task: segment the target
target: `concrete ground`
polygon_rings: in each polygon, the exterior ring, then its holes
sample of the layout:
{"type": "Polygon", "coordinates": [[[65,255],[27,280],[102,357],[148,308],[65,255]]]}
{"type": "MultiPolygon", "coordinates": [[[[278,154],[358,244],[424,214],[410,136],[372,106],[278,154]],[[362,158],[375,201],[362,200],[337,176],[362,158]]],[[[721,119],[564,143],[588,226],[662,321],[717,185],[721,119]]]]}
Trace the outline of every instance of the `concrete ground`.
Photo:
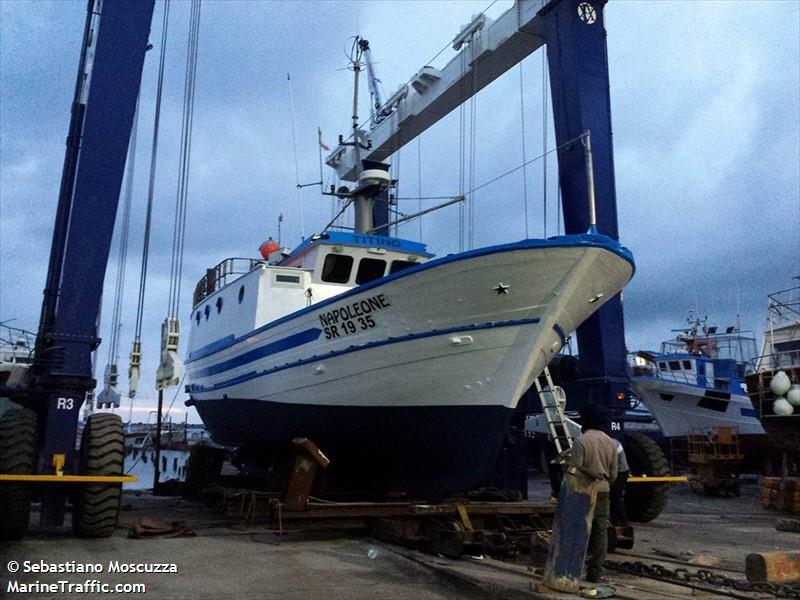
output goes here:
{"type": "MultiPolygon", "coordinates": [[[[47,534],[34,530],[24,542],[0,545],[0,597],[12,598],[19,594],[8,592],[9,580],[22,583],[67,581],[75,584],[94,579],[107,583],[144,583],[148,590],[144,597],[172,599],[195,598],[346,598],[350,599],[539,598],[569,597],[537,590],[540,573],[527,564],[504,563],[486,557],[451,560],[391,546],[365,538],[332,533],[297,533],[281,537],[257,525],[230,523],[204,507],[175,499],[127,495],[117,535],[101,540],[75,540],[68,534],[47,534]],[[175,563],[179,573],[24,574],[7,572],[9,560],[24,566],[24,561],[101,563],[106,570],[111,559],[124,563],[175,563]],[[137,518],[149,515],[189,522],[197,536],[168,539],[127,539],[127,529],[137,518]]],[[[654,522],[637,526],[635,549],[611,555],[613,561],[638,561],[692,569],[712,567],[715,573],[744,580],[744,559],[748,553],[778,550],[796,550],[800,545],[800,534],[775,531],[774,524],[781,515],[760,508],[756,482],[745,483],[742,498],[710,498],[693,495],[684,485],[674,487],[666,512],[654,522]]],[[[620,598],[692,598],[692,589],[610,571],[611,583],[620,598]]],[[[27,598],[101,597],[96,594],[26,593],[27,598]]],[[[531,494],[540,498],[548,494],[546,481],[531,481],[531,494]]],[[[725,597],[706,593],[705,598],[725,597]]]]}

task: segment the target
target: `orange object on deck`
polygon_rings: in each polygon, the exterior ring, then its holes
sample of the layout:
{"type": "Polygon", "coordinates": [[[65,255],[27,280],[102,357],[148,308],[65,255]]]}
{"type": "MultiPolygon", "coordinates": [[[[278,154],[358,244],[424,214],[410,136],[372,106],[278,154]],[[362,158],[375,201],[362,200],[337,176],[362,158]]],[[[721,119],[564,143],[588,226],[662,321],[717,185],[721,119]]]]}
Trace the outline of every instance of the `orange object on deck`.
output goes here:
{"type": "Polygon", "coordinates": [[[263,259],[268,259],[269,255],[279,250],[280,248],[279,244],[274,240],[270,236],[270,238],[262,243],[259,248],[260,253],[263,259]]]}

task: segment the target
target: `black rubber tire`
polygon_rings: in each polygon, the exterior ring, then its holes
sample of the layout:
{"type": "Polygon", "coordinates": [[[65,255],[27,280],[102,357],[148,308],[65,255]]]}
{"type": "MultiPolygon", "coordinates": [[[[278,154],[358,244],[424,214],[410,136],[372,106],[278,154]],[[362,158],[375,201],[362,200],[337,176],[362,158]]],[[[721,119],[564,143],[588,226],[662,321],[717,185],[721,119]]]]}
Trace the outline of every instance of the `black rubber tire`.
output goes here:
{"type": "MultiPolygon", "coordinates": [[[[123,475],[124,437],[122,421],[119,416],[109,413],[96,413],[89,417],[84,428],[81,441],[79,471],[81,475],[123,475]]],[[[121,484],[88,484],[81,487],[74,497],[72,521],[74,534],[79,537],[90,538],[110,537],[113,533],[118,521],[121,499],[121,484]]]]}
{"type": "MultiPolygon", "coordinates": [[[[641,433],[632,432],[625,434],[624,448],[629,466],[631,476],[665,476],[670,474],[669,465],[663,452],[656,442],[641,433]]],[[[659,516],[665,507],[669,490],[669,484],[648,484],[631,483],[626,486],[625,495],[625,507],[629,521],[640,522],[650,522],[659,516]]]]}
{"type": "MultiPolygon", "coordinates": [[[[35,466],[37,441],[37,416],[32,410],[24,409],[8,409],[0,418],[0,474],[33,474],[35,466]]],[[[22,539],[28,531],[32,491],[29,484],[19,483],[2,483],[0,487],[0,541],[12,541],[22,539]]]]}

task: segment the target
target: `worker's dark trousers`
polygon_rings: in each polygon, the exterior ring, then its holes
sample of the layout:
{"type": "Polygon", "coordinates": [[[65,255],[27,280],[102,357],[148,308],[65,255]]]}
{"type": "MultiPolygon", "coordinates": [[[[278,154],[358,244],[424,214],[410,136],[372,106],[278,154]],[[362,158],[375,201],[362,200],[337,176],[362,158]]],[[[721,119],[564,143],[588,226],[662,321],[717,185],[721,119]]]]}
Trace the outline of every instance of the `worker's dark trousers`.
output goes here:
{"type": "Polygon", "coordinates": [[[609,492],[598,492],[592,524],[587,555],[587,580],[592,581],[598,581],[604,572],[603,566],[606,559],[607,551],[607,544],[610,496],[609,492]]]}
{"type": "Polygon", "coordinates": [[[610,520],[614,526],[628,526],[628,521],[624,501],[625,488],[629,473],[627,470],[619,473],[615,481],[611,484],[610,495],[610,520]]]}

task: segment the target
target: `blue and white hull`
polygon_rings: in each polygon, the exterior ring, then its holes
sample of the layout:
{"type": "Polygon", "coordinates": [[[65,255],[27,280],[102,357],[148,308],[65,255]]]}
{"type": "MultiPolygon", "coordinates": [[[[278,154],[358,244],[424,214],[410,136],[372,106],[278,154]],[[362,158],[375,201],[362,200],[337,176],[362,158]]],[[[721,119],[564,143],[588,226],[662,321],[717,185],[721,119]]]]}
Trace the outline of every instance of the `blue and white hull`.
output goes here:
{"type": "MultiPolygon", "coordinates": [[[[518,242],[435,259],[342,291],[238,335],[204,336],[205,344],[196,344],[187,363],[190,398],[217,443],[242,447],[249,455],[277,455],[288,450],[292,437],[309,437],[332,459],[328,482],[354,489],[433,495],[467,490],[483,483],[494,464],[517,402],[574,330],[626,284],[634,270],[629,252],[604,236],[588,235],[518,242]]],[[[274,268],[264,264],[241,278],[249,288],[263,290],[274,268]]],[[[222,307],[236,302],[238,284],[221,289],[222,307]]],[[[219,315],[219,333],[225,333],[224,309],[219,315]]],[[[313,290],[313,273],[309,273],[311,298],[321,295],[313,290]]],[[[217,315],[198,320],[200,330],[217,315]]],[[[256,299],[256,312],[269,297],[256,299]]],[[[203,301],[215,307],[216,294],[203,301]]],[[[207,314],[202,303],[197,314],[207,314]]]]}

